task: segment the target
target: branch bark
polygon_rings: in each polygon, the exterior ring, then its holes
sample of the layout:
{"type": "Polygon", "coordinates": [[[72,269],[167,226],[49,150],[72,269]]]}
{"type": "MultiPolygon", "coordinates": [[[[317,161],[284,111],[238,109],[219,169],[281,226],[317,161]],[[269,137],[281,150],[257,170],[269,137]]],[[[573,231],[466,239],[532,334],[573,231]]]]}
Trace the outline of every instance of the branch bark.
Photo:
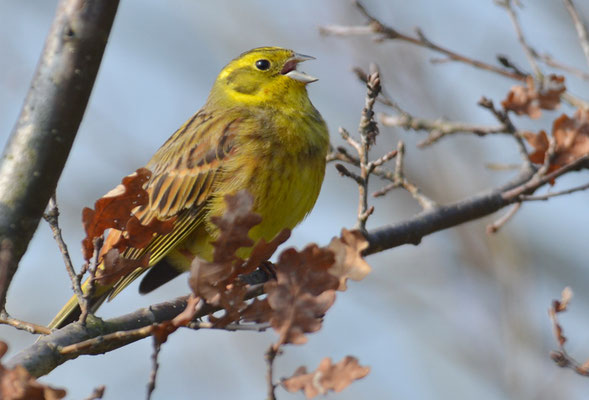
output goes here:
{"type": "Polygon", "coordinates": [[[423,237],[432,233],[489,215],[508,205],[518,202],[525,201],[527,195],[531,194],[536,190],[560,176],[571,171],[587,167],[589,160],[589,155],[585,155],[547,175],[539,175],[531,168],[526,168],[513,180],[502,186],[454,203],[426,210],[404,221],[394,224],[381,227],[367,232],[366,237],[369,242],[369,247],[365,250],[364,255],[369,255],[405,244],[419,244],[423,237]]]}
{"type": "MultiPolygon", "coordinates": [[[[76,322],[39,339],[36,343],[13,356],[6,364],[11,368],[20,365],[26,368],[32,376],[38,377],[48,373],[61,364],[82,354],[103,354],[148,336],[152,333],[150,332],[143,336],[139,335],[124,337],[117,341],[106,341],[96,346],[88,346],[80,349],[80,351],[63,354],[58,349],[74,344],[80,343],[86,340],[116,332],[122,332],[137,329],[157,323],[171,320],[186,308],[188,296],[184,296],[172,301],[151,306],[147,308],[140,309],[132,313],[105,321],[95,318],[89,319],[86,325],[76,322]]],[[[210,313],[212,309],[208,308],[202,312],[210,313]]]]}
{"type": "Polygon", "coordinates": [[[118,0],[107,1],[89,0],[62,0],[59,5],[33,80],[22,109],[0,162],[0,243],[3,249],[11,249],[9,256],[3,257],[0,268],[0,309],[4,309],[7,291],[13,276],[55,188],[68,156],[88,101],[99,67],[118,5],[118,0]]]}

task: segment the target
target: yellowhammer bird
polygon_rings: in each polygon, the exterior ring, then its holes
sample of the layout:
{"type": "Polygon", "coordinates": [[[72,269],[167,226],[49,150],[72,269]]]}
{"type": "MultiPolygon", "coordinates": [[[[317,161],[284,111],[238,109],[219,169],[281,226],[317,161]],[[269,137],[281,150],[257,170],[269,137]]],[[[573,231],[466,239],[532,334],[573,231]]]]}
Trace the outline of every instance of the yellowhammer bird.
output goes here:
{"type": "MultiPolygon", "coordinates": [[[[135,259],[149,251],[149,272],[141,282],[140,292],[147,293],[189,269],[193,255],[209,260],[213,257],[211,243],[217,233],[210,217],[223,214],[225,207],[224,196],[246,188],[254,197],[254,211],[262,216],[262,222],[249,232],[254,241],[261,239],[270,240],[284,228],[293,228],[310,212],[318,196],[323,179],[329,140],[326,124],[307,96],[306,85],[316,79],[296,69],[298,63],[312,58],[279,47],[262,47],[245,52],[225,66],[214,83],[206,104],[171,136],[155,154],[146,166],[153,173],[145,188],[149,195],[149,203],[134,213],[144,225],[155,218],[163,220],[176,217],[174,229],[166,235],[155,236],[145,249],[127,249],[122,256],[135,259]]],[[[107,298],[111,299],[147,269],[136,270],[112,285],[96,287],[90,303],[94,311],[107,298]]],[[[78,318],[80,311],[75,295],[48,325],[57,329],[78,318]]],[[[120,237],[121,231],[110,229],[103,253],[120,237]]]]}

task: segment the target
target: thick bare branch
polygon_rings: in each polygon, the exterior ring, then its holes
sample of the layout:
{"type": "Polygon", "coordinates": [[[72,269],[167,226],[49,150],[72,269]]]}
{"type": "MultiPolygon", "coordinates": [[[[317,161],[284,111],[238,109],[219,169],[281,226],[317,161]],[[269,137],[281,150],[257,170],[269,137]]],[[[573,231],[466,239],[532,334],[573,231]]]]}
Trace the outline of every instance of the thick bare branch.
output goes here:
{"type": "Polygon", "coordinates": [[[54,193],[56,185],[67,158],[87,104],[107,41],[118,5],[118,1],[61,0],[28,94],[17,122],[5,149],[0,166],[0,243],[10,243],[14,251],[10,263],[1,263],[1,274],[5,279],[5,284],[0,286],[0,309],[4,308],[7,290],[11,280],[34,232],[50,197],[54,193]]]}
{"type": "Polygon", "coordinates": [[[426,210],[404,221],[372,230],[366,233],[366,237],[370,244],[368,249],[363,253],[366,255],[375,253],[405,244],[419,244],[423,237],[432,233],[489,215],[508,205],[522,201],[521,195],[528,195],[549,182],[566,173],[586,166],[589,161],[589,156],[584,156],[569,164],[560,168],[552,173],[540,176],[532,169],[526,168],[515,179],[500,187],[468,198],[449,205],[440,206],[430,210],[426,210]]]}
{"type": "MultiPolygon", "coordinates": [[[[104,321],[94,317],[89,316],[85,325],[78,322],[70,324],[65,327],[39,339],[36,343],[18,353],[6,363],[10,368],[20,364],[27,369],[31,375],[38,377],[48,373],[58,366],[69,360],[74,359],[81,355],[90,355],[103,354],[149,336],[153,333],[152,325],[172,320],[186,309],[188,302],[189,296],[184,296],[172,301],[149,306],[126,315],[104,321]]],[[[246,300],[264,294],[262,285],[252,286],[246,295],[246,300]]],[[[205,305],[197,310],[195,318],[206,316],[220,309],[205,305]]]]}

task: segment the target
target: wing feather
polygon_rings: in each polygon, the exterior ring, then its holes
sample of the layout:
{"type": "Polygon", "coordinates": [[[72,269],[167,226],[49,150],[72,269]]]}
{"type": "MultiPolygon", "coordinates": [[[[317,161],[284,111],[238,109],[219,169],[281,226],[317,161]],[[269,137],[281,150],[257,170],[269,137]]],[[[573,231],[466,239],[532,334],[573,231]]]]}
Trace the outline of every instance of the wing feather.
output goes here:
{"type": "MultiPolygon", "coordinates": [[[[233,145],[235,135],[239,128],[239,119],[228,117],[228,113],[216,115],[200,111],[178,130],[158,151],[147,165],[152,172],[152,177],[145,188],[149,195],[149,203],[135,211],[135,215],[144,225],[156,218],[163,220],[176,217],[173,231],[165,235],[155,235],[151,242],[144,248],[140,249],[129,248],[123,252],[122,257],[136,259],[149,252],[150,256],[149,266],[156,264],[198,227],[204,216],[205,206],[210,198],[216,181],[222,176],[222,161],[233,156],[236,150],[233,145]]],[[[108,299],[110,300],[146,270],[139,268],[116,282],[108,299]]],[[[121,236],[121,231],[111,230],[101,253],[106,253],[121,236]]]]}

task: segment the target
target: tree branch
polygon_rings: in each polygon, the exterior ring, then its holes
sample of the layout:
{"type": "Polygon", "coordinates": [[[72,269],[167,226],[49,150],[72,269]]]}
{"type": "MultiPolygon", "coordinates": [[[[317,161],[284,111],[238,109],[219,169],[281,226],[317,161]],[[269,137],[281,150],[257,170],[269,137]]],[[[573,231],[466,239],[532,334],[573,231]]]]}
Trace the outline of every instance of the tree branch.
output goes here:
{"type": "Polygon", "coordinates": [[[563,0],[568,11],[572,19],[579,38],[579,41],[585,56],[588,65],[589,67],[589,36],[587,30],[576,9],[572,0],[563,0]]]}
{"type": "Polygon", "coordinates": [[[417,144],[421,148],[433,144],[443,137],[449,135],[457,133],[470,133],[482,136],[500,133],[511,134],[505,125],[497,125],[495,126],[474,124],[462,122],[450,121],[442,119],[431,120],[415,117],[407,113],[399,115],[379,114],[379,122],[385,126],[394,127],[399,127],[407,130],[410,129],[416,131],[423,130],[429,132],[427,138],[417,144]]]}
{"type": "MultiPolygon", "coordinates": [[[[58,366],[69,360],[74,359],[81,355],[90,355],[103,354],[149,336],[153,333],[152,327],[156,324],[172,320],[186,309],[189,296],[184,296],[171,301],[149,306],[125,315],[104,321],[93,316],[89,315],[85,325],[78,322],[70,324],[61,329],[55,331],[51,334],[40,338],[36,343],[13,356],[5,365],[9,367],[21,365],[28,370],[31,375],[38,377],[48,373],[58,366]]],[[[219,310],[219,307],[212,307],[206,304],[197,311],[194,318],[200,318],[219,310]]],[[[263,285],[255,285],[250,288],[244,298],[249,299],[263,295],[263,285]]]]}
{"type": "Polygon", "coordinates": [[[4,308],[8,288],[22,256],[25,252],[50,197],[54,192],[86,107],[107,41],[119,1],[61,0],[34,77],[19,118],[4,151],[0,167],[0,241],[3,247],[12,246],[12,255],[8,262],[1,262],[0,309],[4,308]]]}
{"type": "Polygon", "coordinates": [[[419,244],[422,238],[426,235],[486,216],[510,204],[522,201],[521,196],[531,194],[537,189],[560,176],[570,171],[582,168],[589,162],[589,155],[585,155],[549,174],[540,176],[533,169],[525,168],[515,179],[500,187],[451,204],[424,211],[404,221],[394,224],[381,227],[366,233],[366,237],[369,242],[369,247],[365,250],[364,255],[372,254],[405,244],[419,244]]]}
{"type": "Polygon", "coordinates": [[[375,40],[381,43],[384,39],[391,40],[398,40],[429,49],[444,55],[451,60],[468,64],[478,68],[490,71],[509,78],[521,81],[525,80],[525,76],[504,68],[499,67],[461,55],[453,51],[436,44],[429,40],[419,28],[416,29],[417,37],[413,37],[402,33],[391,27],[384,24],[368,12],[361,2],[355,1],[354,3],[358,9],[369,21],[368,25],[358,27],[336,26],[334,25],[319,27],[320,33],[324,35],[353,36],[351,35],[379,35],[375,40]]]}

